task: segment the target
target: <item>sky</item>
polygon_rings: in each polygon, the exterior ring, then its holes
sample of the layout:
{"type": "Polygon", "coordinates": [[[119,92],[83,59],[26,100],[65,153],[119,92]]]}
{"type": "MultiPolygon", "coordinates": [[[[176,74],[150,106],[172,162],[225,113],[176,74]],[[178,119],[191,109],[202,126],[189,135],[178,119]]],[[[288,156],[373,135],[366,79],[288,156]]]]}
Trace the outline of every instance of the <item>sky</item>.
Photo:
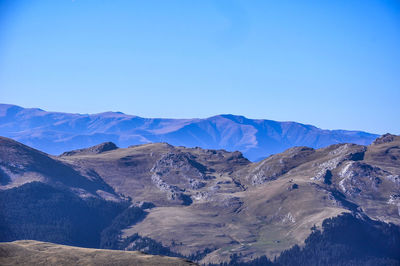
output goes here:
{"type": "Polygon", "coordinates": [[[400,135],[400,1],[368,0],[309,1],[225,0],[203,1],[148,0],[144,1],[92,0],[7,0],[0,0],[0,102],[28,107],[37,107],[45,110],[78,113],[97,113],[107,111],[118,111],[143,117],[202,118],[229,113],[254,118],[300,122],[326,129],[362,130],[380,134],[388,132],[400,135]]]}

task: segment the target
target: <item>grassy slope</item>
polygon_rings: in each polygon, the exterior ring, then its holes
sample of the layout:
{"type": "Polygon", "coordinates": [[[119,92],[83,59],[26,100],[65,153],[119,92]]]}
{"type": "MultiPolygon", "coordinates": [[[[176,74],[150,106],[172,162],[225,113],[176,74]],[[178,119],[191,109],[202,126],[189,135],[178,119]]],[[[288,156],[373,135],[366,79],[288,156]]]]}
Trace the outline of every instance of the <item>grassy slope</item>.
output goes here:
{"type": "Polygon", "coordinates": [[[135,251],[119,251],[81,248],[29,240],[21,240],[12,242],[0,243],[0,264],[5,266],[8,265],[91,265],[175,265],[196,265],[193,263],[183,259],[163,256],[149,255],[135,251]]]}

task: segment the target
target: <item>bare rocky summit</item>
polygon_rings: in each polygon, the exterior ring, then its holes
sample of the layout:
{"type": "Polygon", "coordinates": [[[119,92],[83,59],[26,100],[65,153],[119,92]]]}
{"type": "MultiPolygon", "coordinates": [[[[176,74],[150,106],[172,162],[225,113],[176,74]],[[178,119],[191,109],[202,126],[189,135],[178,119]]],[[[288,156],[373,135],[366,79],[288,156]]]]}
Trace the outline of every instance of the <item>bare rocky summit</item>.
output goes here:
{"type": "Polygon", "coordinates": [[[389,133],[387,133],[383,135],[376,139],[373,143],[374,144],[380,144],[392,142],[399,139],[399,136],[393,135],[389,133]]]}
{"type": "Polygon", "coordinates": [[[81,155],[94,154],[98,154],[104,152],[114,150],[119,148],[113,143],[111,142],[106,142],[84,149],[80,149],[67,152],[64,152],[61,156],[81,155]]]}

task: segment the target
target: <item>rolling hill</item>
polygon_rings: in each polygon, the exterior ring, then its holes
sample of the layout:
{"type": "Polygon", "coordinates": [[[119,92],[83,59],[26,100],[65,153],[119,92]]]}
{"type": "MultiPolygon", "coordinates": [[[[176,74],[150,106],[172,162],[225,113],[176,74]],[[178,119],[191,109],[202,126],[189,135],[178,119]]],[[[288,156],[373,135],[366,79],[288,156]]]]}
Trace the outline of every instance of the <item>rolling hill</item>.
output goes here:
{"type": "Polygon", "coordinates": [[[172,266],[197,265],[183,259],[163,256],[150,255],[135,251],[125,252],[127,251],[117,251],[81,248],[36,241],[28,241],[17,241],[9,243],[0,243],[0,264],[4,266],[9,265],[66,265],[112,265],[116,266],[121,265],[142,265],[146,266],[157,265],[170,265],[172,266]]]}

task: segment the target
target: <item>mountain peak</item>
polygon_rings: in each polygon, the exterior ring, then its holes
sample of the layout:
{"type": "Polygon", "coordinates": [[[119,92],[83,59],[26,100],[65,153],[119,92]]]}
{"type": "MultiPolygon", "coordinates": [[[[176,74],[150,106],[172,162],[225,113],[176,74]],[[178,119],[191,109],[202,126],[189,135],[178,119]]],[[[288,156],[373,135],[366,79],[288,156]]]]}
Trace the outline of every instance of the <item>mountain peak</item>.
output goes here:
{"type": "Polygon", "coordinates": [[[227,114],[219,114],[221,115],[217,115],[210,118],[224,118],[229,119],[235,121],[240,120],[238,119],[244,120],[242,119],[247,119],[246,117],[241,115],[227,114]]]}
{"type": "Polygon", "coordinates": [[[59,156],[67,156],[78,155],[82,155],[99,154],[104,152],[118,149],[117,145],[112,142],[106,142],[87,148],[69,151],[62,154],[59,156]]]}
{"type": "Polygon", "coordinates": [[[374,145],[386,143],[392,142],[396,140],[396,139],[400,139],[400,136],[395,135],[388,133],[385,134],[377,138],[373,143],[374,145]]]}

